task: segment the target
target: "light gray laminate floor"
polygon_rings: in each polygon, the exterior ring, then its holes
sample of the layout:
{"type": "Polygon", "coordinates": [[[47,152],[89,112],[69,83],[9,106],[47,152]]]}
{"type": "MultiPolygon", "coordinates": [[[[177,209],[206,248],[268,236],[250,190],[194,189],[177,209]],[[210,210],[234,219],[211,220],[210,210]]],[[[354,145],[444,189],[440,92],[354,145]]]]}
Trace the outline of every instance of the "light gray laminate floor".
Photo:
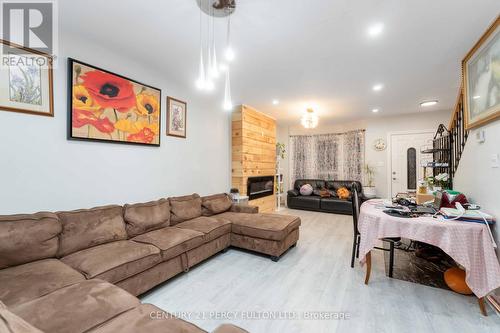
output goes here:
{"type": "Polygon", "coordinates": [[[216,256],[195,267],[188,274],[182,274],[158,287],[142,297],[143,302],[153,304],[163,309],[185,317],[202,328],[210,331],[223,322],[235,323],[253,333],[299,332],[499,332],[500,328],[500,317],[489,308],[489,317],[480,316],[476,298],[459,295],[448,291],[388,278],[384,275],[382,253],[374,250],[372,276],[369,286],[363,285],[364,269],[357,262],[354,269],[350,269],[350,257],[352,242],[352,217],[295,210],[283,210],[283,214],[299,215],[302,219],[301,234],[297,246],[286,253],[277,264],[266,257],[234,249],[216,256]],[[305,320],[304,316],[313,312],[340,312],[349,314],[349,319],[339,320],[305,320]],[[249,316],[284,315],[281,311],[290,311],[289,316],[296,316],[300,319],[291,320],[243,319],[243,315],[249,316]],[[226,314],[231,319],[215,318],[226,314]]]}

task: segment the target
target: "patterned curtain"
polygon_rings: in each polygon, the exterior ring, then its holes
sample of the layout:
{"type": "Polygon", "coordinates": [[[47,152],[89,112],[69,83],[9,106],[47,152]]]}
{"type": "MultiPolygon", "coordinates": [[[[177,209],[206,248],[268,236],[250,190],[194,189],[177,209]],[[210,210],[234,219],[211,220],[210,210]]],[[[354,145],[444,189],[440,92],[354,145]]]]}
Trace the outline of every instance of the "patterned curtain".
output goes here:
{"type": "Polygon", "coordinates": [[[316,179],[343,180],[355,180],[362,181],[363,175],[365,136],[365,130],[350,131],[352,132],[330,134],[310,135],[302,135],[290,136],[290,146],[289,150],[290,166],[290,186],[293,186],[296,179],[302,179],[311,178],[316,179]]]}

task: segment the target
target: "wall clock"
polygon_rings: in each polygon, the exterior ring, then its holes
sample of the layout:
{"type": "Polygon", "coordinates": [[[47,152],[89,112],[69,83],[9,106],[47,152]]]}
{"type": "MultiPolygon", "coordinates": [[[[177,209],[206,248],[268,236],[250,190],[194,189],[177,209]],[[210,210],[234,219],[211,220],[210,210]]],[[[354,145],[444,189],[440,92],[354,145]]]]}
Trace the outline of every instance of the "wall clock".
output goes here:
{"type": "Polygon", "coordinates": [[[382,139],[380,138],[375,140],[373,146],[376,151],[382,151],[386,149],[386,142],[382,139]]]}

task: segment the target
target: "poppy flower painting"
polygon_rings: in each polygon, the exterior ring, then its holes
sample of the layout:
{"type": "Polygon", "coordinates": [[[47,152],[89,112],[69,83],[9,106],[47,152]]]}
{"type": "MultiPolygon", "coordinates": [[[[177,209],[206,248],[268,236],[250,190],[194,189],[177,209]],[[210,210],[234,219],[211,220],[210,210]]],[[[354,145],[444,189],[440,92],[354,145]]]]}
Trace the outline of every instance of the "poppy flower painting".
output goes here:
{"type": "Polygon", "coordinates": [[[161,90],[87,64],[78,61],[73,59],[69,59],[69,69],[71,73],[69,82],[70,94],[70,138],[72,139],[150,145],[159,146],[160,142],[161,96],[161,90]]]}

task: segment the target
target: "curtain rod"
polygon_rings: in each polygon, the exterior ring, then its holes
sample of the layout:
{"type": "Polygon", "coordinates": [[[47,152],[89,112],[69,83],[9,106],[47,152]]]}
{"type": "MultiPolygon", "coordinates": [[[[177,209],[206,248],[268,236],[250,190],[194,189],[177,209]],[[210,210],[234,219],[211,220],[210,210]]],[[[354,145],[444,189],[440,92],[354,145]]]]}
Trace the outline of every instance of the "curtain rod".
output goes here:
{"type": "Polygon", "coordinates": [[[328,133],[316,134],[301,134],[289,135],[289,137],[301,137],[312,136],[331,135],[341,135],[358,132],[366,132],[366,129],[356,129],[358,130],[354,130],[343,132],[328,133]]]}

